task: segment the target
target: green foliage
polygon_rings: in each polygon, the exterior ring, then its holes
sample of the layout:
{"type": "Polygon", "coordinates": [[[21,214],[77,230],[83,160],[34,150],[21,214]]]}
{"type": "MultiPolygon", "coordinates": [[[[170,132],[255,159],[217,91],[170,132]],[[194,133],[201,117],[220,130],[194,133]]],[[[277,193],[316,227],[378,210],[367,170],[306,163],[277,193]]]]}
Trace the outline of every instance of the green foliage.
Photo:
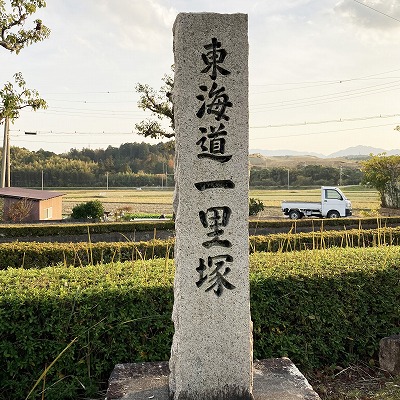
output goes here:
{"type": "Polygon", "coordinates": [[[370,247],[385,245],[400,245],[400,228],[378,228],[376,229],[356,229],[337,231],[333,230],[293,233],[288,233],[272,234],[267,236],[259,235],[250,237],[250,248],[251,252],[261,251],[272,252],[287,252],[301,250],[325,249],[335,247],[339,248],[370,247]]]}
{"type": "Polygon", "coordinates": [[[136,231],[170,230],[174,229],[174,221],[153,221],[149,222],[145,221],[137,222],[133,221],[129,222],[112,223],[108,222],[99,224],[97,223],[76,223],[70,224],[66,223],[58,224],[52,224],[0,225],[0,236],[9,238],[34,237],[51,236],[53,237],[75,235],[102,234],[113,233],[117,233],[129,239],[133,238],[136,231]]]}
{"type": "Polygon", "coordinates": [[[158,93],[148,85],[138,83],[135,88],[136,91],[140,96],[137,106],[145,111],[150,111],[153,117],[157,118],[159,120],[167,119],[171,129],[170,131],[165,130],[157,120],[145,120],[135,125],[138,134],[156,139],[165,138],[172,138],[175,136],[174,129],[174,118],[173,107],[171,99],[171,95],[174,83],[173,81],[173,77],[169,75],[164,75],[163,80],[164,84],[160,89],[158,93]]]}
{"type": "MultiPolygon", "coordinates": [[[[11,269],[0,274],[0,352],[3,362],[0,377],[1,398],[5,400],[24,399],[42,372],[71,342],[76,340],[47,373],[45,399],[50,400],[61,400],[94,397],[101,381],[105,383],[116,363],[168,359],[173,330],[171,319],[173,296],[172,292],[173,262],[155,261],[108,265],[84,268],[54,268],[26,271],[11,269]]],[[[29,399],[42,399],[40,392],[42,388],[41,383],[29,399]]]]}
{"type": "MultiPolygon", "coordinates": [[[[69,346],[47,373],[45,399],[50,400],[62,400],[93,397],[101,382],[106,382],[116,363],[169,360],[173,331],[171,317],[173,301],[173,262],[161,259],[157,260],[107,264],[82,268],[53,267],[39,270],[9,269],[0,273],[0,352],[4,360],[0,377],[0,386],[3,400],[24,399],[45,368],[69,346]]],[[[260,358],[288,356],[303,369],[339,364],[344,366],[357,359],[367,361],[376,355],[380,338],[398,332],[400,293],[400,247],[383,247],[360,249],[336,249],[282,253],[254,253],[250,259],[251,309],[254,328],[254,356],[260,358]]],[[[40,400],[41,384],[30,399],[40,400]]]]}
{"type": "Polygon", "coordinates": [[[306,369],[339,364],[344,365],[360,359],[367,362],[376,356],[381,338],[398,332],[399,320],[400,289],[398,283],[400,276],[400,247],[380,247],[363,249],[335,249],[282,253],[257,253],[251,256],[251,305],[254,328],[255,358],[263,358],[287,356],[306,369]]]}
{"type": "MultiPolygon", "coordinates": [[[[11,147],[11,159],[13,159],[13,178],[14,186],[30,187],[39,186],[43,174],[45,185],[49,187],[105,187],[108,175],[109,187],[133,187],[160,186],[163,179],[165,180],[165,170],[170,176],[173,172],[174,160],[174,147],[172,142],[153,145],[142,143],[125,143],[118,147],[110,146],[106,149],[84,149],[80,151],[72,149],[66,154],[59,155],[41,150],[31,152],[25,149],[15,147],[11,147]]],[[[173,178],[168,178],[169,186],[173,185],[173,178]]]]}
{"type": "Polygon", "coordinates": [[[259,212],[263,211],[265,207],[264,206],[263,202],[261,200],[253,198],[250,198],[249,201],[249,216],[253,216],[258,214],[259,212]]]}
{"type": "Polygon", "coordinates": [[[74,219],[83,220],[88,219],[97,220],[101,219],[104,215],[104,208],[102,204],[98,199],[93,201],[87,201],[89,202],[79,204],[73,207],[71,217],[74,219]]]}
{"type": "Polygon", "coordinates": [[[47,108],[47,103],[43,99],[39,97],[39,93],[35,90],[26,89],[26,83],[21,73],[16,73],[14,76],[17,88],[15,88],[11,82],[7,82],[0,91],[0,122],[1,124],[6,117],[13,121],[19,117],[20,110],[28,107],[35,111],[39,109],[43,109],[47,108]]]}
{"type": "Polygon", "coordinates": [[[130,221],[136,219],[152,219],[167,218],[172,219],[172,214],[169,214],[161,216],[158,212],[158,214],[154,213],[139,213],[141,212],[134,213],[126,212],[121,218],[125,221],[130,221]]]}
{"type": "Polygon", "coordinates": [[[0,244],[0,269],[21,267],[27,269],[34,268],[38,269],[48,267],[60,265],[71,267],[79,267],[114,262],[134,261],[139,259],[143,260],[147,260],[155,258],[171,258],[173,255],[174,243],[173,238],[169,240],[153,240],[141,242],[105,242],[89,243],[85,242],[75,243],[57,243],[15,242],[7,244],[3,243],[0,244]]]}
{"type": "MultiPolygon", "coordinates": [[[[346,167],[339,168],[320,165],[308,165],[304,166],[299,166],[294,169],[290,169],[290,181],[289,183],[291,187],[312,186],[336,185],[340,184],[345,185],[358,185],[362,179],[362,172],[358,169],[346,167]]],[[[252,168],[250,172],[250,185],[254,187],[267,187],[271,186],[278,187],[287,187],[288,183],[288,169],[281,167],[275,167],[271,168],[252,168]]]]}
{"type": "Polygon", "coordinates": [[[372,157],[368,160],[362,162],[362,168],[364,175],[363,182],[375,188],[379,193],[382,207],[400,208],[400,155],[387,156],[384,154],[380,154],[372,157]]]}
{"type": "MultiPolygon", "coordinates": [[[[0,269],[4,269],[9,267],[38,268],[60,265],[80,267],[92,264],[96,265],[111,262],[133,261],[139,259],[145,260],[155,258],[173,258],[174,246],[174,239],[168,240],[153,240],[141,242],[105,242],[89,243],[85,242],[75,243],[52,243],[18,242],[0,244],[0,269]]],[[[357,247],[364,248],[368,247],[400,245],[400,228],[378,228],[367,230],[358,229],[339,231],[320,231],[305,233],[289,233],[273,234],[266,236],[250,236],[249,245],[249,253],[260,252],[287,252],[299,250],[307,250],[326,249],[334,247],[342,248],[357,247]]]]}
{"type": "Polygon", "coordinates": [[[0,0],[0,30],[1,34],[0,41],[0,46],[12,52],[19,53],[21,49],[33,43],[41,41],[48,37],[50,33],[50,29],[43,25],[42,21],[39,19],[33,20],[33,25],[31,29],[25,29],[25,25],[27,22],[27,18],[36,12],[38,8],[46,7],[46,2],[43,0],[11,0],[11,9],[7,11],[5,0],[0,0]]]}

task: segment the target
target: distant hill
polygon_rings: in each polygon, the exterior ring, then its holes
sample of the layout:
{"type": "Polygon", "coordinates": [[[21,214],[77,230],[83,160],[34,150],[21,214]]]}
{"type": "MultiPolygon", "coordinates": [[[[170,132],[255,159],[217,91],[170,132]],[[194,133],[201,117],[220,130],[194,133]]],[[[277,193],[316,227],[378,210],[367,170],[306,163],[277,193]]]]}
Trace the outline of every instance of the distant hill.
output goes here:
{"type": "Polygon", "coordinates": [[[359,162],[360,158],[356,157],[356,159],[343,157],[329,158],[322,158],[314,156],[305,155],[301,156],[293,156],[289,155],[283,156],[273,156],[269,157],[261,154],[250,154],[249,158],[249,162],[252,167],[265,168],[273,168],[275,167],[288,168],[292,169],[298,167],[303,167],[309,165],[320,165],[330,167],[340,168],[341,167],[358,169],[360,166],[359,162]]]}
{"type": "Polygon", "coordinates": [[[359,145],[357,146],[348,148],[331,154],[326,157],[330,158],[343,157],[374,154],[374,155],[382,153],[386,153],[388,155],[395,155],[400,154],[400,149],[387,150],[368,146],[359,145]]]}

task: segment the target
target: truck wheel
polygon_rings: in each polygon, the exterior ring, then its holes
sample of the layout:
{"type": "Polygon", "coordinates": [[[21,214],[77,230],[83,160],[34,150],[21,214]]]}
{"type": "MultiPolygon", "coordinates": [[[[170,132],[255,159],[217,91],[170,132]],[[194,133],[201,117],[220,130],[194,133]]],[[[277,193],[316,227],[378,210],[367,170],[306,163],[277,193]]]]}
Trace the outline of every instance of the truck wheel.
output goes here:
{"type": "Polygon", "coordinates": [[[301,219],[302,215],[298,210],[291,210],[288,215],[289,215],[289,218],[293,220],[301,219]]]}
{"type": "Polygon", "coordinates": [[[339,212],[335,210],[332,210],[328,212],[327,217],[330,218],[340,218],[340,214],[339,212]]]}

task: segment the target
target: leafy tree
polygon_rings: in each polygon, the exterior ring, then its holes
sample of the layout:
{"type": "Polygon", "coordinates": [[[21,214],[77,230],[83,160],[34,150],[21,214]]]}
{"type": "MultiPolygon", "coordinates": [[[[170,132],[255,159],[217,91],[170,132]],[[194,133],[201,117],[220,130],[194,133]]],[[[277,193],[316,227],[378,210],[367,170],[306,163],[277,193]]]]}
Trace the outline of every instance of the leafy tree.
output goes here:
{"type": "Polygon", "coordinates": [[[71,217],[78,220],[87,219],[98,220],[104,216],[104,208],[102,204],[99,200],[95,200],[84,203],[79,204],[73,207],[71,217]]]}
{"type": "Polygon", "coordinates": [[[0,124],[8,117],[12,122],[19,117],[19,113],[21,109],[29,107],[35,111],[39,109],[43,109],[47,108],[47,103],[43,99],[39,97],[39,93],[35,90],[26,89],[26,83],[21,73],[17,73],[14,75],[16,87],[8,81],[0,91],[0,124]]]}
{"type": "Polygon", "coordinates": [[[157,93],[153,88],[146,84],[137,83],[135,90],[140,94],[140,98],[138,102],[138,107],[144,110],[148,110],[153,114],[151,115],[159,120],[147,119],[135,125],[138,133],[146,137],[149,137],[157,139],[164,138],[172,138],[175,136],[174,129],[174,117],[172,101],[172,91],[174,83],[172,75],[164,75],[164,84],[157,93]],[[171,131],[165,130],[161,125],[159,121],[168,120],[171,130],[171,131]]]}
{"type": "Polygon", "coordinates": [[[25,29],[24,26],[28,18],[38,10],[36,9],[46,7],[46,2],[43,0],[11,0],[9,9],[7,12],[5,0],[0,0],[0,46],[12,52],[19,53],[21,49],[33,43],[41,41],[48,37],[50,33],[50,29],[43,25],[42,21],[39,19],[34,20],[31,29],[25,29]]]}
{"type": "Polygon", "coordinates": [[[400,155],[387,156],[383,153],[375,156],[371,155],[370,159],[362,162],[362,170],[364,174],[363,181],[364,183],[376,188],[379,193],[382,207],[387,207],[400,208],[400,155]]]}
{"type": "MultiPolygon", "coordinates": [[[[0,46],[7,50],[18,54],[21,49],[33,43],[43,40],[49,36],[50,30],[44,25],[40,19],[34,20],[32,28],[26,30],[24,26],[28,18],[37,11],[38,8],[42,8],[46,6],[45,0],[11,0],[8,7],[5,0],[0,0],[0,46]]],[[[0,125],[7,117],[12,121],[18,117],[20,109],[28,107],[34,110],[47,107],[46,102],[40,98],[37,91],[28,89],[20,71],[14,75],[17,89],[8,81],[0,91],[0,125]]]]}

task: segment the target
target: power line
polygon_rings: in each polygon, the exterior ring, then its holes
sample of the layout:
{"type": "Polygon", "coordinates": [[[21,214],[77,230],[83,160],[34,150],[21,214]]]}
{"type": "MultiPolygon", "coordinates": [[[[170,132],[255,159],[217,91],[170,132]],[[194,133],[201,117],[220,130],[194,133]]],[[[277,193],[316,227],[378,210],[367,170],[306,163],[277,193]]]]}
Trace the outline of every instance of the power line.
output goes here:
{"type": "MultiPolygon", "coordinates": [[[[265,110],[273,111],[290,109],[307,106],[311,106],[318,105],[340,101],[347,100],[358,97],[365,96],[365,94],[371,95],[372,94],[377,94],[395,90],[400,88],[400,85],[398,85],[393,87],[385,89],[374,89],[352,94],[345,95],[345,94],[330,98],[324,99],[318,101],[317,99],[313,100],[312,98],[308,99],[303,99],[297,104],[294,102],[297,100],[290,100],[286,102],[288,103],[295,103],[286,105],[281,103],[285,103],[285,102],[278,102],[274,105],[268,106],[260,110],[254,110],[251,112],[265,112],[265,110]]],[[[325,95],[325,97],[331,96],[333,95],[325,95]]]]}
{"type": "Polygon", "coordinates": [[[37,111],[38,114],[53,115],[59,116],[82,117],[90,117],[103,119],[107,119],[130,120],[143,120],[143,118],[138,116],[133,116],[131,117],[127,115],[111,114],[107,115],[101,114],[94,112],[93,113],[87,112],[79,112],[59,111],[37,111]]]}
{"type": "MultiPolygon", "coordinates": [[[[285,92],[289,91],[306,89],[324,86],[329,86],[351,82],[357,81],[375,79],[373,80],[380,79],[400,79],[400,75],[399,77],[396,77],[392,76],[394,77],[376,78],[360,78],[352,80],[335,81],[335,82],[320,84],[311,85],[292,88],[287,88],[283,89],[273,90],[258,92],[250,92],[251,95],[269,94],[272,93],[285,92]]],[[[269,86],[267,85],[260,85],[263,86],[269,86]]],[[[286,84],[281,84],[284,85],[286,84]]]]}
{"type": "MultiPolygon", "coordinates": [[[[317,84],[316,86],[324,85],[341,84],[347,82],[362,80],[381,79],[396,79],[399,77],[385,77],[375,78],[378,76],[400,71],[400,69],[396,69],[388,71],[367,75],[360,77],[342,79],[334,80],[309,81],[292,82],[282,83],[271,83],[254,85],[250,85],[250,87],[269,86],[275,86],[296,85],[312,84],[311,85],[317,84]]],[[[303,88],[314,87],[312,86],[307,86],[303,88]]],[[[286,90],[293,90],[291,89],[283,89],[286,90]]]]}
{"type": "MultiPolygon", "coordinates": [[[[305,101],[316,99],[320,99],[326,97],[333,97],[337,96],[342,97],[349,96],[360,93],[364,94],[372,91],[372,92],[383,89],[394,88],[398,87],[400,83],[400,79],[392,82],[382,84],[374,85],[356,89],[348,90],[326,94],[321,95],[295,99],[291,100],[285,100],[280,102],[281,104],[284,103],[300,102],[305,101]]],[[[256,105],[255,107],[265,106],[271,104],[276,105],[277,101],[256,105]]]]}
{"type": "Polygon", "coordinates": [[[78,100],[72,100],[52,99],[46,99],[46,101],[63,102],[68,103],[72,103],[91,104],[106,104],[129,103],[137,103],[137,101],[130,100],[120,101],[98,101],[78,100]]]}
{"type": "Polygon", "coordinates": [[[361,2],[357,0],[352,0],[359,4],[364,6],[370,9],[387,17],[397,21],[398,22],[400,22],[400,19],[398,19],[392,16],[378,10],[361,2]]]}
{"type": "MultiPolygon", "coordinates": [[[[304,125],[321,124],[335,122],[349,122],[383,118],[400,117],[400,114],[392,114],[394,115],[377,116],[354,118],[323,121],[318,121],[303,123],[260,126],[250,126],[250,129],[273,128],[281,127],[304,126],[304,125]]],[[[132,135],[137,133],[133,131],[127,132],[113,132],[99,131],[95,132],[63,131],[50,130],[48,131],[35,131],[36,134],[48,136],[67,135],[97,135],[101,136],[114,135],[132,135]]],[[[269,138],[275,138],[298,136],[306,136],[327,133],[348,131],[372,128],[386,126],[392,126],[400,123],[393,123],[389,124],[384,124],[361,127],[342,129],[338,129],[327,131],[297,134],[270,136],[265,136],[261,138],[255,138],[254,140],[269,138]]],[[[12,129],[9,131],[20,133],[24,132],[24,130],[18,129],[12,129]]]]}
{"type": "Polygon", "coordinates": [[[134,93],[134,90],[130,90],[126,91],[97,91],[77,92],[46,92],[43,94],[50,95],[67,95],[86,94],[108,94],[127,93],[134,93]]]}
{"type": "Polygon", "coordinates": [[[330,123],[336,123],[351,122],[368,120],[373,119],[383,119],[396,117],[400,117],[400,114],[393,114],[391,115],[385,115],[371,116],[351,118],[342,118],[334,120],[311,121],[306,121],[301,123],[283,124],[274,125],[258,126],[252,126],[249,128],[254,129],[274,128],[287,127],[301,126],[310,125],[316,125],[330,123]]]}
{"type": "MultiPolygon", "coordinates": [[[[35,131],[36,134],[45,135],[130,135],[135,134],[137,133],[133,131],[129,132],[108,132],[104,131],[92,132],[88,132],[68,131],[70,132],[64,131],[57,131],[51,130],[49,131],[35,131]]],[[[11,130],[9,131],[16,132],[26,132],[23,130],[17,129],[19,130],[11,130]]]]}
{"type": "Polygon", "coordinates": [[[393,124],[383,124],[379,125],[376,125],[364,127],[350,128],[346,129],[334,130],[317,132],[298,134],[279,135],[273,136],[266,136],[255,138],[250,137],[250,141],[261,140],[277,138],[294,137],[303,136],[307,136],[323,134],[330,133],[336,133],[348,131],[360,130],[374,128],[388,126],[393,126],[393,124]]]}

